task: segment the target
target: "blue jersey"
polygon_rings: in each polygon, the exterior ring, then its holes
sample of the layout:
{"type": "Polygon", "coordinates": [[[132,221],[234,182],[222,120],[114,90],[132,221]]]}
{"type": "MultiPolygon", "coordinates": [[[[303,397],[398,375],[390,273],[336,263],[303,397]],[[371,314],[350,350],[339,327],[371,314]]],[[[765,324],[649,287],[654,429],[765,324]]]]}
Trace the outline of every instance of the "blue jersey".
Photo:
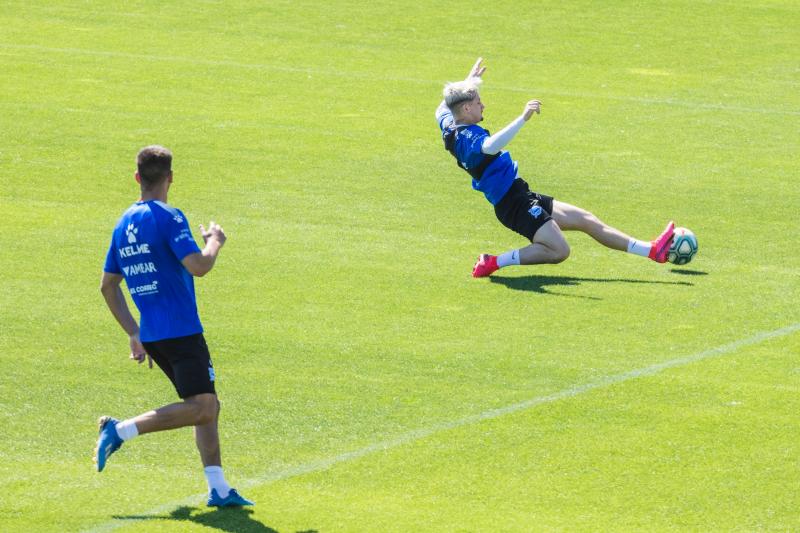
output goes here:
{"type": "MultiPolygon", "coordinates": [[[[482,151],[483,142],[489,136],[489,132],[478,125],[455,126],[452,114],[446,106],[441,105],[437,111],[437,119],[442,133],[446,134],[450,130],[455,129],[455,141],[452,152],[461,167],[468,171],[478,168],[487,156],[482,151]]],[[[511,159],[509,152],[502,150],[488,165],[477,179],[473,175],[472,182],[472,188],[483,193],[488,201],[494,205],[498,203],[508,191],[518,174],[517,163],[511,159]]]]}
{"type": "Polygon", "coordinates": [[[193,278],[180,261],[186,256],[200,251],[192,236],[187,220],[180,210],[158,201],[139,202],[131,206],[122,216],[114,229],[104,268],[105,272],[123,275],[132,298],[140,313],[140,341],[149,342],[201,333],[203,329],[198,315],[195,296],[193,278]]]}

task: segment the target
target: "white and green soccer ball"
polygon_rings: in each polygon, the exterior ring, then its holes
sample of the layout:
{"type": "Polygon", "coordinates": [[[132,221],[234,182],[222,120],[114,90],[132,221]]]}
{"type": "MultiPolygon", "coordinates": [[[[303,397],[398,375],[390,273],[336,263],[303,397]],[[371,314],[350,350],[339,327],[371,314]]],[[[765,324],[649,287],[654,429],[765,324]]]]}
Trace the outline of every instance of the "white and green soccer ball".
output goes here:
{"type": "Polygon", "coordinates": [[[674,229],[673,238],[669,251],[668,260],[672,263],[678,265],[684,265],[689,263],[698,251],[698,244],[697,239],[693,232],[686,228],[679,227],[674,229]]]}

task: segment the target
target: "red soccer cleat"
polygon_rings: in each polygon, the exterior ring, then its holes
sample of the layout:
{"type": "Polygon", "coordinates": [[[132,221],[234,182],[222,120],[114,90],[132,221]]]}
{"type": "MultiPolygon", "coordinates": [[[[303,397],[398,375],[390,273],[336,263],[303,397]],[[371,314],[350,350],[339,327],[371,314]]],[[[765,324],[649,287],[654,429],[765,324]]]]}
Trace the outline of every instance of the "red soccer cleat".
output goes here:
{"type": "Polygon", "coordinates": [[[673,221],[670,221],[667,225],[665,229],[659,237],[651,242],[651,249],[648,256],[651,259],[659,263],[663,263],[667,262],[670,246],[672,242],[675,225],[673,221]]]}
{"type": "Polygon", "coordinates": [[[489,276],[499,268],[497,264],[497,256],[486,254],[481,254],[472,271],[472,276],[476,278],[489,276]]]}

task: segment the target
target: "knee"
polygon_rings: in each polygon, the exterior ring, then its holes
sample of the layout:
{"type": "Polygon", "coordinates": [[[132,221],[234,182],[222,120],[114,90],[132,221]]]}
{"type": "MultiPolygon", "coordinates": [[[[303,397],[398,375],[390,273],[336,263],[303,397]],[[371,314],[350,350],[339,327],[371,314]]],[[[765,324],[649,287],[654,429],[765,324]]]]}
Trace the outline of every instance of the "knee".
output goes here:
{"type": "Polygon", "coordinates": [[[569,245],[565,242],[553,249],[553,263],[556,264],[563,262],[569,257],[570,253],[570,249],[569,245]]]}
{"type": "Polygon", "coordinates": [[[215,394],[213,397],[213,401],[209,402],[210,405],[206,406],[205,409],[204,414],[211,418],[213,420],[218,418],[221,409],[221,405],[215,394]]]}
{"type": "Polygon", "coordinates": [[[213,403],[204,403],[198,411],[197,416],[197,421],[195,425],[204,425],[213,422],[217,417],[218,410],[217,406],[213,403]]]}
{"type": "Polygon", "coordinates": [[[193,425],[204,425],[212,422],[217,418],[220,408],[220,404],[215,394],[201,394],[186,400],[193,406],[195,420],[193,425]]]}

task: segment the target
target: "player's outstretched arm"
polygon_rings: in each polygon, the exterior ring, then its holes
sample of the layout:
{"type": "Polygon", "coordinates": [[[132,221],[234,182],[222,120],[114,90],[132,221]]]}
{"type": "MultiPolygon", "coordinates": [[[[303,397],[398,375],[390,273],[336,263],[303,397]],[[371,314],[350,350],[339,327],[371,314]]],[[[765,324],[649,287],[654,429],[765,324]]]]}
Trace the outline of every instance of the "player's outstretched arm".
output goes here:
{"type": "Polygon", "coordinates": [[[538,100],[532,100],[526,103],[523,113],[501,130],[485,139],[481,149],[483,153],[491,155],[499,153],[514,137],[522,127],[531,117],[535,113],[539,115],[541,104],[538,100]]]}
{"type": "Polygon", "coordinates": [[[201,277],[208,273],[213,268],[219,251],[226,241],[227,238],[221,226],[211,221],[207,230],[201,223],[200,228],[205,245],[201,252],[189,254],[182,259],[182,263],[187,270],[194,276],[201,277]]]}

